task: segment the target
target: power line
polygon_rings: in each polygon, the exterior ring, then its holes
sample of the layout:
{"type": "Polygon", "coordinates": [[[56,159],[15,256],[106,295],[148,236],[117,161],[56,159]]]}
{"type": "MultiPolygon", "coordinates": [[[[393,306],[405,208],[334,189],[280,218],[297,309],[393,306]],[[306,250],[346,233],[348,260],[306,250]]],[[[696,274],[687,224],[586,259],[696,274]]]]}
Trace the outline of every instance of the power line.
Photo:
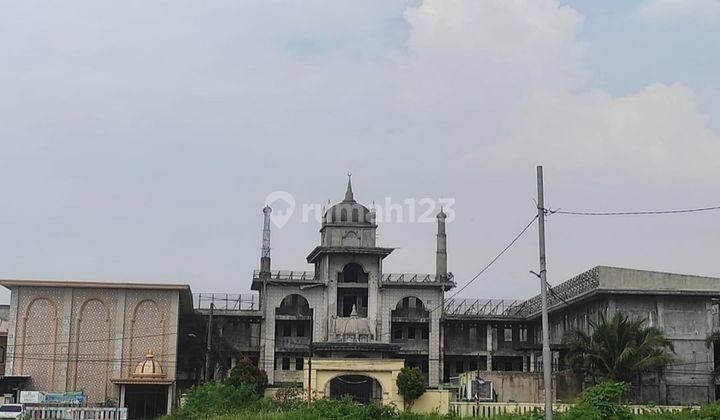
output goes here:
{"type": "Polygon", "coordinates": [[[666,210],[633,211],[612,211],[608,212],[592,211],[576,211],[554,210],[545,210],[551,214],[577,215],[579,216],[611,216],[644,215],[652,215],[675,214],[692,213],[699,212],[720,210],[720,206],[709,206],[711,207],[691,208],[686,209],[666,210]]]}
{"type": "Polygon", "coordinates": [[[567,300],[566,300],[559,295],[555,292],[550,284],[547,281],[545,282],[550,292],[555,298],[560,300],[566,304],[566,305],[570,306],[570,305],[567,300]]]}
{"type": "MultiPolygon", "coordinates": [[[[462,287],[447,299],[452,299],[456,296],[476,280],[494,264],[507,251],[520,239],[533,224],[537,220],[538,216],[536,214],[530,221],[508,244],[485,266],[471,279],[462,287]]],[[[443,306],[445,304],[442,302],[430,311],[431,313],[443,306]]]]}

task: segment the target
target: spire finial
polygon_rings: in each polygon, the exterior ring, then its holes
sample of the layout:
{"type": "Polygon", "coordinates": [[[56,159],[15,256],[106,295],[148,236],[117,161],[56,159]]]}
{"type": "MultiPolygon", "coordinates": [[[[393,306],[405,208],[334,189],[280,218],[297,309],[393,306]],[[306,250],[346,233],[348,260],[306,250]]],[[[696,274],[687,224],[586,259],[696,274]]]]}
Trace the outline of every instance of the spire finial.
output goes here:
{"type": "Polygon", "coordinates": [[[440,211],[437,215],[437,218],[443,220],[447,218],[447,216],[442,205],[441,206],[440,211]]]}
{"type": "Polygon", "coordinates": [[[354,199],[351,182],[352,173],[348,172],[348,181],[347,188],[344,201],[354,201],[354,199]]]}

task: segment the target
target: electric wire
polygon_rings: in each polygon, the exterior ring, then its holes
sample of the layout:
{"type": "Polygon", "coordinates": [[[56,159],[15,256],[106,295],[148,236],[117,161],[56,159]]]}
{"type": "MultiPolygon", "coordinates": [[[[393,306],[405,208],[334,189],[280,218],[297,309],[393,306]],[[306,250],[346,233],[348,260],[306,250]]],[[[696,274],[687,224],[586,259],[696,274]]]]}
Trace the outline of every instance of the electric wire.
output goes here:
{"type": "MultiPolygon", "coordinates": [[[[493,265],[521,238],[534,223],[538,217],[536,214],[530,221],[498,254],[461,288],[451,295],[448,299],[452,299],[465,289],[476,280],[483,274],[493,265]]],[[[442,302],[429,312],[431,313],[440,308],[444,306],[444,302],[442,302]]]]}
{"type": "Polygon", "coordinates": [[[685,209],[663,210],[633,211],[573,211],[557,209],[559,210],[545,210],[550,214],[574,215],[581,216],[625,216],[648,215],[682,214],[687,213],[691,213],[720,210],[720,206],[708,206],[710,207],[690,208],[685,209]]]}

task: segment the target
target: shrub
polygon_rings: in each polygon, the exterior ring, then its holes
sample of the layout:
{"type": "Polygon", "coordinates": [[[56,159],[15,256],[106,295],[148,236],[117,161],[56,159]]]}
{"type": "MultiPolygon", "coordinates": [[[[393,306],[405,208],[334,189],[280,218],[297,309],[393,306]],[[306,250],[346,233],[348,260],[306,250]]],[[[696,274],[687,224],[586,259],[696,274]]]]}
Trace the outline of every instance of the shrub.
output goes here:
{"type": "Polygon", "coordinates": [[[228,377],[223,381],[227,384],[237,387],[244,383],[253,385],[257,394],[262,396],[268,384],[267,374],[262,370],[255,366],[249,358],[243,357],[238,362],[236,366],[232,368],[228,377]]]}
{"type": "Polygon", "coordinates": [[[392,405],[386,405],[384,406],[374,402],[366,405],[359,404],[353,401],[351,397],[347,396],[338,400],[328,399],[321,399],[315,400],[313,404],[304,406],[293,412],[291,418],[295,419],[312,420],[319,419],[328,420],[332,419],[359,420],[391,420],[397,418],[398,414],[396,408],[392,405]]]}
{"type": "Polygon", "coordinates": [[[606,381],[585,390],[579,397],[576,405],[568,411],[567,417],[573,419],[596,419],[601,418],[626,419],[632,416],[628,407],[622,403],[622,399],[627,393],[629,389],[629,383],[606,381]]]}
{"type": "Polygon", "coordinates": [[[405,399],[407,404],[411,406],[426,390],[425,379],[420,370],[416,367],[409,368],[405,367],[401,369],[401,370],[397,378],[397,384],[399,392],[405,399]]]}
{"type": "Polygon", "coordinates": [[[304,397],[302,384],[298,383],[289,383],[281,385],[283,386],[279,389],[278,389],[275,395],[275,401],[280,407],[287,408],[295,407],[304,402],[304,397]]]}
{"type": "Polygon", "coordinates": [[[244,383],[237,387],[223,382],[213,381],[191,389],[188,393],[184,405],[176,410],[172,416],[173,418],[184,419],[210,418],[245,408],[260,399],[255,390],[255,386],[248,383],[244,383]]]}

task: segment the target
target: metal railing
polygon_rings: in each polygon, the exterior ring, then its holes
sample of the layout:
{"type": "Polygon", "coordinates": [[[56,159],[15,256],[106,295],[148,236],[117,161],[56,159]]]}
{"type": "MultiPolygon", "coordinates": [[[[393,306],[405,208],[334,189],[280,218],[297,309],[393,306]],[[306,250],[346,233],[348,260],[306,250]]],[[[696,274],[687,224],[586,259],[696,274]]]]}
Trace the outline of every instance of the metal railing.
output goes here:
{"type": "MultiPolygon", "coordinates": [[[[599,268],[595,267],[555,286],[550,287],[547,297],[548,307],[552,307],[556,305],[561,304],[577,296],[594,289],[599,286],[599,268]]],[[[527,316],[540,312],[541,308],[541,296],[538,295],[523,302],[522,307],[522,313],[527,316]]]]}
{"type": "Polygon", "coordinates": [[[43,419],[94,420],[127,420],[128,416],[127,408],[113,408],[69,407],[26,407],[24,416],[21,418],[36,419],[43,419]]]}
{"type": "MultiPolygon", "coordinates": [[[[270,271],[270,280],[295,281],[315,281],[315,273],[312,271],[294,271],[280,270],[270,271]]],[[[260,279],[260,270],[253,270],[253,279],[260,279]]]]}
{"type": "Polygon", "coordinates": [[[517,300],[495,299],[454,298],[446,301],[444,311],[446,315],[469,316],[517,317],[522,316],[521,312],[522,308],[522,301],[517,300]]]}
{"type": "Polygon", "coordinates": [[[217,310],[245,310],[249,311],[260,310],[260,304],[259,295],[255,294],[239,294],[217,293],[197,293],[193,295],[193,305],[195,309],[210,309],[211,303],[217,310]]]}
{"type": "Polygon", "coordinates": [[[435,274],[421,273],[388,273],[382,275],[381,282],[392,283],[435,283],[445,281],[453,281],[453,274],[449,273],[446,279],[439,279],[435,274]]]}

